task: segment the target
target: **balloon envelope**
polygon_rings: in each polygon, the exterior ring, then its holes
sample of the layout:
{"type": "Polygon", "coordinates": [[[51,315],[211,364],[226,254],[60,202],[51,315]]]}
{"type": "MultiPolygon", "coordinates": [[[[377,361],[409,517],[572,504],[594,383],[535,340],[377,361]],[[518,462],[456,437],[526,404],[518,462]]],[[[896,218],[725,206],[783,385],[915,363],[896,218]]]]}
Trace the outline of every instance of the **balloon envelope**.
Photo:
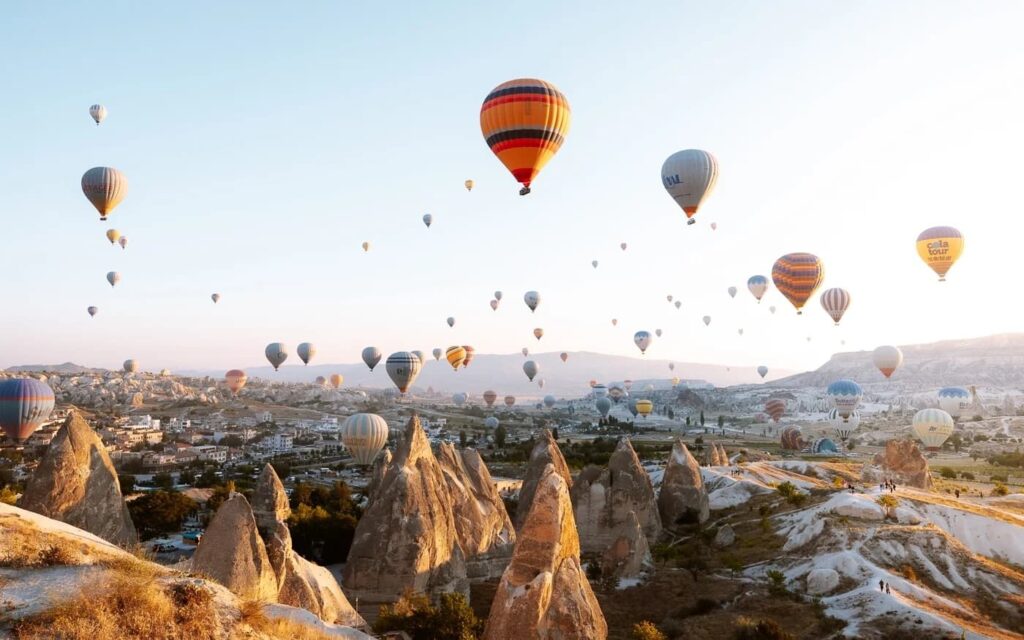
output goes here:
{"type": "Polygon", "coordinates": [[[12,378],[0,381],[0,427],[8,438],[20,442],[24,441],[48,419],[55,405],[55,396],[49,385],[39,380],[28,378],[12,378]]]}
{"type": "Polygon", "coordinates": [[[523,371],[527,376],[530,381],[532,381],[539,371],[539,366],[533,360],[527,360],[523,365],[523,371]]]}
{"type": "Polygon", "coordinates": [[[833,320],[837,326],[851,303],[851,298],[849,292],[844,289],[838,288],[831,288],[824,291],[820,298],[821,305],[828,314],[833,320]]]}
{"type": "Polygon", "coordinates": [[[718,176],[719,170],[717,161],[713,155],[705,151],[694,149],[688,149],[674,153],[664,161],[661,171],[662,183],[668,193],[683,210],[688,219],[688,224],[692,224],[692,219],[706,199],[714,189],[718,176]]]}
{"type": "Polygon", "coordinates": [[[389,376],[400,392],[405,393],[415,380],[421,370],[422,364],[419,358],[412,353],[403,351],[391,354],[386,361],[386,370],[389,376]]]}
{"type": "Polygon", "coordinates": [[[94,306],[88,306],[87,310],[90,316],[93,317],[98,313],[98,307],[94,306]]]}
{"type": "Polygon", "coordinates": [[[379,362],[382,356],[381,352],[375,346],[370,346],[363,349],[361,356],[362,360],[369,368],[371,372],[379,362]]]}
{"type": "Polygon", "coordinates": [[[602,417],[607,417],[612,407],[612,401],[608,398],[603,396],[596,399],[595,406],[600,413],[602,417]]]}
{"type": "Polygon", "coordinates": [[[443,354],[444,353],[442,349],[438,348],[434,348],[432,352],[433,357],[434,356],[435,360],[439,360],[440,358],[443,354]]]}
{"type": "Polygon", "coordinates": [[[265,355],[267,359],[272,365],[276,371],[279,367],[287,358],[289,354],[286,346],[279,342],[267,344],[265,351],[265,355]]]}
{"type": "Polygon", "coordinates": [[[98,104],[94,104],[89,107],[89,114],[98,126],[106,117],[108,112],[105,106],[98,104]]]}
{"type": "Polygon", "coordinates": [[[887,379],[901,366],[903,360],[903,355],[901,350],[897,347],[889,345],[884,345],[876,348],[873,353],[873,360],[874,364],[887,379]]]}
{"type": "Polygon", "coordinates": [[[944,387],[938,391],[937,395],[940,408],[949,414],[955,420],[961,416],[970,408],[972,401],[970,392],[966,389],[961,387],[944,387]]]}
{"type": "Polygon", "coordinates": [[[432,214],[427,213],[429,214],[424,214],[422,218],[423,222],[427,228],[429,228],[433,222],[433,218],[432,214]]]}
{"type": "Polygon", "coordinates": [[[747,285],[748,289],[759,303],[768,288],[768,281],[766,277],[762,275],[755,275],[748,278],[747,285]]]}
{"type": "Polygon", "coordinates": [[[818,287],[824,278],[824,268],[820,259],[815,255],[808,253],[792,253],[780,257],[774,264],[772,270],[772,280],[776,287],[791,303],[799,313],[806,302],[818,287]]]}
{"type": "Polygon", "coordinates": [[[445,355],[447,360],[454,370],[458,370],[458,368],[464,364],[467,356],[467,353],[465,348],[461,346],[452,346],[447,349],[445,355]]]}
{"type": "Polygon", "coordinates": [[[761,378],[764,379],[768,372],[768,367],[767,367],[763,365],[758,367],[757,366],[757,371],[761,378]]]}
{"type": "Polygon", "coordinates": [[[653,410],[653,405],[652,401],[646,399],[642,399],[637,401],[635,406],[637,413],[646,418],[653,410]]]}
{"type": "Polygon", "coordinates": [[[94,167],[85,172],[81,180],[81,186],[84,194],[100,214],[100,220],[106,220],[108,215],[122,202],[127,192],[127,179],[119,170],[109,167],[94,167]]]}
{"type": "Polygon", "coordinates": [[[341,387],[344,381],[344,377],[340,374],[335,373],[330,375],[328,379],[329,382],[333,388],[337,389],[341,387]]]}
{"type": "Polygon", "coordinates": [[[112,271],[106,275],[107,282],[108,281],[112,287],[120,282],[121,278],[120,273],[112,271]]]}
{"type": "Polygon", "coordinates": [[[247,375],[245,371],[238,369],[233,369],[226,372],[225,377],[225,382],[229,390],[233,393],[237,394],[245,385],[247,381],[247,375]]]}
{"type": "Polygon", "coordinates": [[[946,226],[928,228],[918,236],[916,245],[919,256],[939,277],[939,281],[945,281],[946,274],[959,258],[964,250],[964,239],[961,233],[955,228],[946,226]]]}
{"type": "Polygon", "coordinates": [[[490,149],[522,185],[521,196],[529,193],[531,184],[541,170],[560,148],[568,132],[570,124],[570,108],[567,99],[554,85],[539,79],[523,78],[501,83],[487,95],[481,108],[480,123],[483,136],[490,149]]]}
{"type": "Polygon", "coordinates": [[[634,342],[641,351],[643,355],[653,340],[650,332],[641,330],[635,333],[634,338],[634,342]]]}
{"type": "Polygon", "coordinates": [[[119,239],[121,234],[118,230],[114,229],[108,229],[105,234],[107,238],[111,244],[115,244],[119,239]]]}
{"type": "Polygon", "coordinates": [[[464,185],[467,190],[467,191],[471,191],[474,185],[474,181],[472,179],[469,179],[465,180],[464,185]]]}
{"type": "Polygon", "coordinates": [[[127,373],[133,373],[138,370],[138,366],[137,362],[133,359],[129,359],[123,362],[123,370],[127,373]]]}
{"type": "Polygon", "coordinates": [[[828,386],[826,393],[832,401],[835,408],[843,419],[847,419],[857,408],[863,396],[863,391],[859,384],[850,379],[841,379],[835,381],[828,386]]]}
{"type": "Polygon", "coordinates": [[[211,299],[215,304],[218,303],[222,296],[218,293],[214,293],[212,294],[211,295],[211,299]]]}
{"type": "Polygon", "coordinates": [[[923,442],[927,450],[938,450],[954,431],[955,425],[953,418],[947,412],[940,409],[929,408],[918,411],[913,418],[912,433],[923,442]]]}
{"type": "Polygon", "coordinates": [[[297,347],[297,353],[304,364],[308,364],[311,359],[316,355],[316,347],[311,343],[305,342],[299,344],[297,347]]]}
{"type": "Polygon", "coordinates": [[[560,359],[561,359],[563,363],[567,362],[569,355],[567,352],[562,352],[560,355],[560,359]]]}
{"type": "Polygon", "coordinates": [[[483,393],[483,398],[488,407],[491,407],[497,399],[497,395],[495,391],[491,390],[488,390],[483,393]]]}
{"type": "Polygon", "coordinates": [[[524,294],[524,301],[532,313],[541,302],[541,298],[540,294],[536,291],[529,291],[524,294]]]}
{"type": "Polygon", "coordinates": [[[348,417],[343,424],[341,430],[341,440],[358,465],[370,465],[376,456],[386,443],[388,436],[388,426],[384,419],[375,414],[359,413],[348,417]]]}
{"type": "Polygon", "coordinates": [[[556,398],[552,395],[548,394],[543,399],[543,404],[549,409],[553,407],[556,403],[556,398]]]}

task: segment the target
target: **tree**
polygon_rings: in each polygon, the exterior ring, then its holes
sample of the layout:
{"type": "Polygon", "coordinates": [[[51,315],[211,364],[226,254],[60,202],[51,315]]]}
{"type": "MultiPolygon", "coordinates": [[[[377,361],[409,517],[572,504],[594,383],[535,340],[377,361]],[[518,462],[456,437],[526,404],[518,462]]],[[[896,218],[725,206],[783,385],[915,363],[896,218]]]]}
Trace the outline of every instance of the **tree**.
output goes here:
{"type": "Polygon", "coordinates": [[[699,422],[701,427],[705,427],[705,416],[703,410],[700,411],[699,422]]]}
{"type": "Polygon", "coordinates": [[[381,606],[377,620],[372,624],[374,632],[379,633],[390,631],[405,631],[414,640],[475,640],[483,630],[483,622],[476,618],[464,595],[457,593],[442,593],[437,606],[432,606],[427,595],[407,593],[393,605],[381,606]]]}
{"type": "Polygon", "coordinates": [[[159,489],[170,491],[174,486],[174,481],[172,475],[166,472],[162,472],[154,475],[153,480],[153,484],[159,489]]]}
{"type": "Polygon", "coordinates": [[[691,424],[691,420],[689,416],[686,416],[685,420],[685,424],[688,428],[691,424]]]}
{"type": "Polygon", "coordinates": [[[208,488],[213,487],[219,484],[220,480],[218,477],[214,468],[211,467],[204,469],[200,476],[195,481],[195,486],[199,488],[208,488]]]}
{"type": "Polygon", "coordinates": [[[128,474],[122,474],[118,476],[120,488],[122,495],[128,495],[134,492],[134,488],[136,480],[135,476],[128,474]]]}
{"type": "Polygon", "coordinates": [[[195,481],[195,476],[194,472],[187,470],[182,470],[179,474],[179,483],[185,485],[192,485],[195,481]]]}
{"type": "Polygon", "coordinates": [[[645,620],[633,625],[631,636],[633,640],[668,640],[668,637],[662,632],[650,621],[645,620]]]}
{"type": "Polygon", "coordinates": [[[467,442],[468,438],[465,430],[460,430],[459,435],[460,448],[464,448],[467,446],[467,442]]]}
{"type": "Polygon", "coordinates": [[[674,420],[675,416],[674,412],[670,407],[667,411],[667,415],[670,420],[674,420]]]}
{"type": "Polygon", "coordinates": [[[503,425],[499,425],[494,432],[494,439],[495,445],[499,448],[503,448],[505,444],[507,436],[507,431],[503,425]]]}
{"type": "Polygon", "coordinates": [[[232,447],[240,447],[245,443],[241,436],[232,434],[223,437],[218,444],[221,446],[232,447]]]}
{"type": "Polygon", "coordinates": [[[894,509],[898,507],[899,503],[899,499],[895,496],[891,494],[882,494],[876,501],[883,509],[887,518],[892,517],[894,509]]]}
{"type": "Polygon", "coordinates": [[[553,439],[557,441],[559,439],[559,435],[558,428],[556,427],[551,430],[553,439]]]}
{"type": "Polygon", "coordinates": [[[196,510],[198,506],[194,500],[178,492],[160,490],[145,494],[127,503],[131,518],[139,532],[141,540],[161,535],[172,533],[180,530],[182,522],[188,514],[196,510]]]}
{"type": "Polygon", "coordinates": [[[725,416],[720,414],[717,419],[717,424],[719,428],[724,428],[725,424],[725,416]]]}

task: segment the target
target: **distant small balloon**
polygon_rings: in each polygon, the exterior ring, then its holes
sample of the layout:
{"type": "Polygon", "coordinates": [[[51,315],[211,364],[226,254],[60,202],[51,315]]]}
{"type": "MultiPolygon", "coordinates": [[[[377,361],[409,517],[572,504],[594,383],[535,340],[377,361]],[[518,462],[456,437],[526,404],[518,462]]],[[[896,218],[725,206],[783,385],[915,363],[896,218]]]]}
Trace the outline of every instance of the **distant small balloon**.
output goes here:
{"type": "Polygon", "coordinates": [[[221,298],[221,294],[217,293],[213,293],[212,295],[211,293],[211,299],[215,304],[218,303],[221,298]]]}
{"type": "Polygon", "coordinates": [[[494,292],[494,298],[500,302],[503,296],[503,295],[502,291],[498,290],[494,292]]]}
{"type": "Polygon", "coordinates": [[[743,335],[744,331],[743,327],[738,329],[738,333],[741,337],[743,335]]]}
{"type": "Polygon", "coordinates": [[[455,322],[455,318],[453,317],[448,317],[446,321],[449,327],[454,327],[455,322]]]}
{"type": "Polygon", "coordinates": [[[763,365],[758,367],[757,366],[757,371],[761,378],[764,379],[768,372],[768,367],[767,367],[763,365]]]}
{"type": "Polygon", "coordinates": [[[703,317],[703,321],[706,326],[709,326],[711,321],[711,317],[706,315],[706,316],[703,317]]]}
{"type": "Polygon", "coordinates": [[[236,395],[245,385],[247,381],[247,375],[244,370],[237,369],[233,369],[226,372],[225,377],[225,381],[226,385],[231,392],[236,395]]]}
{"type": "Polygon", "coordinates": [[[731,286],[727,289],[728,293],[731,298],[735,298],[737,292],[737,288],[735,286],[731,286]]]}
{"type": "Polygon", "coordinates": [[[663,330],[659,328],[655,330],[655,334],[657,337],[661,337],[663,332],[661,331],[663,330]]]}
{"type": "Polygon", "coordinates": [[[533,334],[538,341],[542,338],[544,334],[544,330],[541,328],[536,328],[533,330],[533,334]]]}
{"type": "Polygon", "coordinates": [[[623,252],[624,251],[626,250],[628,246],[627,243],[623,242],[621,243],[620,244],[620,248],[623,252]]]}
{"type": "Polygon", "coordinates": [[[298,345],[297,349],[297,353],[305,365],[308,365],[309,361],[316,355],[316,347],[311,343],[305,342],[298,345]]]}
{"type": "Polygon", "coordinates": [[[523,347],[521,350],[522,355],[525,357],[527,357],[529,353],[529,349],[527,347],[523,347]]]}
{"type": "Polygon", "coordinates": [[[269,343],[265,349],[265,356],[277,372],[279,367],[287,358],[289,354],[286,346],[279,342],[269,343]]]}
{"type": "Polygon", "coordinates": [[[81,186],[84,194],[100,214],[100,220],[106,220],[108,215],[117,207],[124,198],[127,192],[127,179],[119,170],[109,167],[95,167],[86,171],[81,180],[81,186]]]}
{"type": "Polygon", "coordinates": [[[716,222],[712,222],[710,225],[710,226],[713,231],[716,230],[717,230],[717,224],[716,222]]]}
{"type": "Polygon", "coordinates": [[[469,179],[465,180],[464,185],[467,190],[467,191],[471,191],[474,185],[474,181],[472,179],[469,179]]]}
{"type": "Polygon", "coordinates": [[[523,365],[523,371],[527,376],[531,383],[539,371],[539,366],[533,360],[527,360],[523,365]]]}
{"type": "Polygon", "coordinates": [[[112,245],[116,243],[120,237],[120,232],[116,229],[111,228],[106,231],[106,236],[112,245]]]}
{"type": "Polygon", "coordinates": [[[108,281],[112,287],[116,286],[120,282],[121,278],[120,273],[112,271],[106,275],[107,282],[108,281]]]}
{"type": "Polygon", "coordinates": [[[641,330],[636,332],[634,336],[634,342],[644,355],[653,340],[650,332],[641,330]]]}
{"type": "Polygon", "coordinates": [[[597,260],[593,260],[591,263],[593,268],[595,268],[596,269],[598,267],[599,263],[597,260]]]}
{"type": "Polygon", "coordinates": [[[413,350],[409,353],[411,353],[417,357],[421,362],[421,363],[425,363],[425,358],[424,353],[420,350],[413,350]]]}
{"type": "Polygon", "coordinates": [[[118,242],[122,249],[125,249],[128,243],[128,238],[123,235],[119,237],[118,242]]]}
{"type": "Polygon", "coordinates": [[[344,377],[340,374],[335,373],[329,376],[329,381],[332,387],[336,389],[340,388],[344,381],[344,377]]]}
{"type": "Polygon", "coordinates": [[[615,318],[614,317],[611,321],[611,323],[613,326],[617,326],[618,322],[619,321],[615,318]]]}
{"type": "Polygon", "coordinates": [[[129,359],[123,362],[123,370],[127,373],[135,373],[138,369],[138,365],[135,359],[129,359]]]}
{"type": "Polygon", "coordinates": [[[674,298],[672,294],[666,296],[667,301],[671,303],[672,302],[674,298]]]}
{"type": "Polygon", "coordinates": [[[462,347],[465,351],[466,355],[463,363],[463,367],[468,367],[471,363],[475,355],[475,350],[473,346],[467,345],[462,345],[462,347]]]}
{"type": "Polygon", "coordinates": [[[382,357],[380,350],[373,346],[370,346],[363,349],[361,357],[364,362],[369,368],[372,373],[374,367],[378,364],[382,357]]]}
{"type": "Polygon", "coordinates": [[[561,359],[563,363],[567,362],[569,355],[567,352],[562,352],[560,355],[560,359],[561,359]]]}
{"type": "Polygon", "coordinates": [[[423,215],[422,219],[425,226],[429,229],[432,223],[433,219],[433,215],[428,213],[423,215]]]}
{"type": "Polygon", "coordinates": [[[370,243],[365,241],[361,245],[364,251],[364,252],[368,252],[370,248],[370,243]]]}
{"type": "Polygon", "coordinates": [[[492,390],[488,390],[483,393],[483,398],[488,407],[491,407],[494,403],[497,397],[496,392],[492,390]]]}
{"type": "Polygon", "coordinates": [[[465,348],[461,346],[452,346],[447,349],[445,355],[446,355],[446,359],[456,372],[464,363],[467,355],[465,348]]]}
{"type": "Polygon", "coordinates": [[[769,311],[773,314],[775,314],[776,311],[776,307],[773,305],[769,307],[769,311]]]}
{"type": "MultiPolygon", "coordinates": [[[[534,312],[541,301],[541,295],[536,291],[529,291],[524,294],[524,301],[530,310],[534,312]]],[[[496,298],[500,299],[497,295],[496,298]]]]}
{"type": "Polygon", "coordinates": [[[439,348],[434,348],[432,352],[433,356],[434,356],[435,360],[439,360],[440,358],[443,354],[443,350],[439,348]]]}
{"type": "Polygon", "coordinates": [[[496,299],[492,299],[490,302],[490,306],[492,310],[496,311],[499,305],[499,301],[496,299]]]}
{"type": "Polygon", "coordinates": [[[105,106],[98,104],[92,104],[89,109],[89,114],[95,122],[97,126],[106,118],[108,112],[105,106]]]}
{"type": "Polygon", "coordinates": [[[676,301],[674,304],[674,305],[677,310],[681,308],[681,301],[676,301]]]}
{"type": "Polygon", "coordinates": [[[87,310],[90,316],[93,317],[98,313],[98,307],[94,306],[88,306],[87,310]]]}
{"type": "Polygon", "coordinates": [[[674,362],[671,362],[667,364],[670,371],[674,371],[675,367],[675,366],[674,362]]]}

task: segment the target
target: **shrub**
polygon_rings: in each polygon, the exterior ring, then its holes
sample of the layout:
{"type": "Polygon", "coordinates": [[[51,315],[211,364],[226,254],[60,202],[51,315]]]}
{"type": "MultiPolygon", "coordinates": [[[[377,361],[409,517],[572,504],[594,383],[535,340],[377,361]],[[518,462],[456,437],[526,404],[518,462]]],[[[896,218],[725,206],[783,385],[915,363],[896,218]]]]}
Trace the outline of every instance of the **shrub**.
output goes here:
{"type": "Polygon", "coordinates": [[[780,484],[776,487],[777,492],[785,498],[787,502],[797,507],[803,506],[807,499],[807,494],[802,493],[793,483],[787,481],[780,484]]]}
{"type": "Polygon", "coordinates": [[[975,480],[975,476],[972,472],[964,471],[960,473],[960,478],[966,480],[971,480],[971,481],[975,480]]]}
{"type": "Polygon", "coordinates": [[[734,636],[735,640],[795,640],[796,637],[784,631],[775,621],[768,619],[754,621],[749,619],[741,618],[737,623],[737,631],[734,636]]]}
{"type": "Polygon", "coordinates": [[[1008,480],[1008,474],[992,474],[990,477],[990,481],[996,483],[1006,483],[1008,480]]]}
{"type": "Polygon", "coordinates": [[[414,640],[475,640],[482,631],[483,623],[476,618],[466,599],[462,594],[450,593],[441,594],[438,606],[433,606],[427,596],[407,592],[393,605],[382,606],[377,619],[373,624],[373,629],[377,634],[389,631],[405,631],[414,640]]]}
{"type": "Polygon", "coordinates": [[[18,495],[10,486],[4,486],[0,491],[0,503],[7,504],[12,506],[16,504],[18,495]]]}
{"type": "Polygon", "coordinates": [[[942,467],[940,470],[940,474],[942,478],[949,479],[956,479],[957,475],[956,471],[948,467],[942,467]]]}
{"type": "Polygon", "coordinates": [[[896,496],[889,494],[885,494],[876,499],[876,503],[883,507],[887,511],[897,507],[899,504],[899,500],[896,496]]]}
{"type": "Polygon", "coordinates": [[[1001,482],[996,482],[994,487],[991,493],[992,496],[1004,496],[1008,495],[1009,491],[1007,486],[1001,482]]]}
{"type": "Polygon", "coordinates": [[[846,481],[842,477],[838,476],[834,476],[832,480],[832,484],[833,488],[840,489],[844,489],[846,485],[846,481]]]}
{"type": "Polygon", "coordinates": [[[719,607],[719,603],[713,599],[707,598],[698,598],[693,608],[692,613],[694,615],[704,615],[711,612],[719,607]]]}
{"type": "Polygon", "coordinates": [[[785,575],[780,571],[773,569],[767,572],[766,575],[769,580],[769,590],[770,594],[775,596],[787,594],[788,592],[785,586],[785,575]]]}
{"type": "Polygon", "coordinates": [[[59,544],[52,544],[40,551],[38,558],[38,566],[48,567],[57,566],[75,565],[80,564],[78,556],[68,545],[63,542],[59,544]]]}
{"type": "Polygon", "coordinates": [[[632,629],[631,638],[634,640],[668,640],[667,636],[655,626],[652,622],[644,620],[634,625],[632,629]]]}
{"type": "Polygon", "coordinates": [[[182,522],[187,515],[198,508],[197,502],[178,492],[156,491],[151,493],[147,493],[128,503],[128,508],[132,520],[139,532],[140,538],[145,539],[174,532],[180,530],[182,522]]]}

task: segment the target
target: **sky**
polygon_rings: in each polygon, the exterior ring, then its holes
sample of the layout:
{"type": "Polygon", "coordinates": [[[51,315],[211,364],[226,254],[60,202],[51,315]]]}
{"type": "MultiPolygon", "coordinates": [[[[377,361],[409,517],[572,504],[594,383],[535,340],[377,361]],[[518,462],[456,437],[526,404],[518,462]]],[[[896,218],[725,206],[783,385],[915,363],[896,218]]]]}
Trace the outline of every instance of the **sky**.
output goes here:
{"type": "Polygon", "coordinates": [[[70,361],[109,368],[135,357],[143,370],[261,366],[266,343],[316,344],[319,362],[354,362],[367,344],[393,352],[472,343],[480,353],[583,350],[640,356],[631,338],[636,330],[664,330],[648,352],[656,358],[797,370],[815,368],[837,351],[1018,331],[1022,305],[1011,289],[1024,231],[1021,193],[1024,139],[1024,2],[808,1],[477,3],[200,2],[116,2],[10,3],[0,24],[0,63],[5,85],[0,140],[0,192],[4,193],[6,303],[0,306],[0,366],[70,361]],[[478,116],[481,101],[494,86],[517,77],[539,77],[556,84],[572,104],[572,127],[563,146],[526,196],[481,139],[478,116]],[[825,262],[825,287],[849,289],[853,303],[837,329],[814,298],[800,317],[773,287],[759,306],[744,286],[750,274],[768,275],[776,257],[794,251],[812,251],[825,262]],[[720,180],[691,227],[660,183],[660,165],[669,154],[684,148],[707,149],[720,161],[720,180]],[[955,225],[966,237],[965,253],[943,284],[918,258],[913,244],[920,230],[937,225],[955,225]],[[119,168],[130,181],[127,198],[104,224],[80,191],[81,173],[98,164],[119,168]],[[127,251],[109,244],[103,234],[111,225],[130,238],[127,251]],[[86,111],[96,101],[109,109],[108,119],[96,128],[86,111]],[[541,292],[542,304],[532,315],[521,299],[528,289],[541,292]],[[496,289],[506,294],[497,313],[488,304],[496,289]],[[112,290],[104,276],[113,269],[123,278],[112,290]]]}

